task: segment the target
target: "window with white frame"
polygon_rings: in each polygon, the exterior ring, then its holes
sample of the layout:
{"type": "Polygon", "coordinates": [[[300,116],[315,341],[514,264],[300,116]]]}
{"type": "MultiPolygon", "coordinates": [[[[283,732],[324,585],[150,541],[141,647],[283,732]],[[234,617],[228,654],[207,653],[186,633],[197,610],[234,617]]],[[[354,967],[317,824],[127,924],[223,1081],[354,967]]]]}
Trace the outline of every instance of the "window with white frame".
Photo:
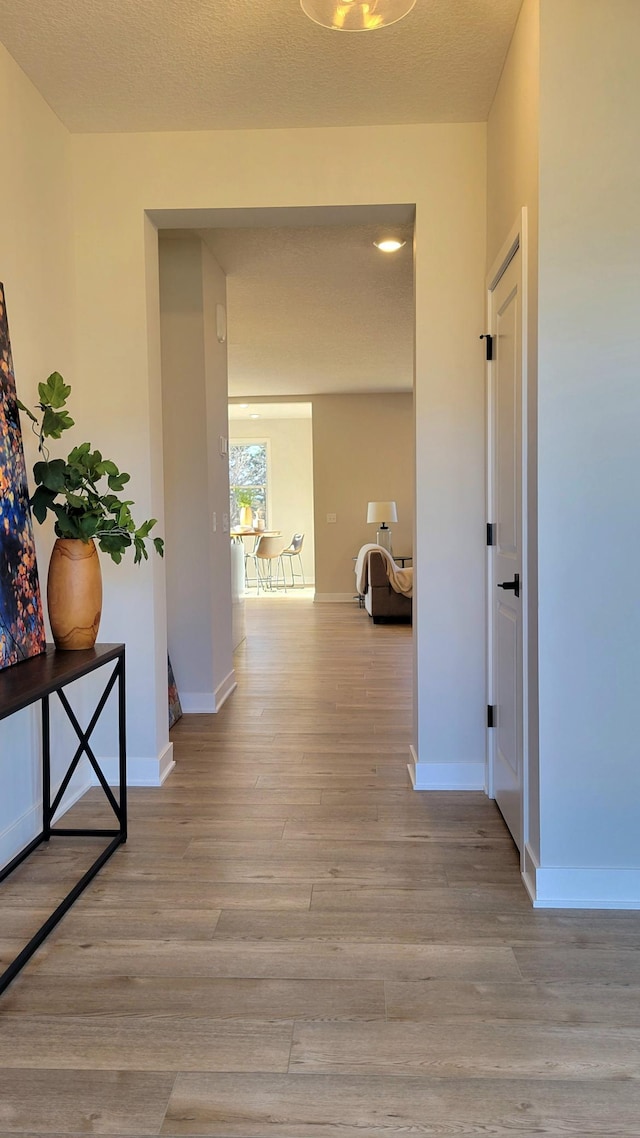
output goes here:
{"type": "Polygon", "coordinates": [[[229,469],[231,529],[240,525],[240,507],[249,505],[253,511],[261,510],[263,519],[267,520],[268,496],[268,449],[266,440],[230,440],[229,449],[229,469]]]}

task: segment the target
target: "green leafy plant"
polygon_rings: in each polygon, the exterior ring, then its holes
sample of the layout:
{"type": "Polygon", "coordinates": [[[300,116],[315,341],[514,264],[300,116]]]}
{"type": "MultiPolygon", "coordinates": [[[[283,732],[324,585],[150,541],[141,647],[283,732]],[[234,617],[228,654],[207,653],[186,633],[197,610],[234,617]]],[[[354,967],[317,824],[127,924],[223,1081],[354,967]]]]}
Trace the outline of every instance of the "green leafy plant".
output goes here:
{"type": "MultiPolygon", "coordinates": [[[[34,515],[40,524],[44,522],[49,511],[55,515],[55,533],[59,538],[78,539],[86,543],[94,539],[102,551],[110,555],[114,562],[119,563],[127,547],[134,546],[134,564],[148,558],[146,543],[157,520],[152,518],[137,527],[129,510],[134,502],[117,497],[130,479],[130,475],[119,470],[115,463],[105,458],[87,442],[73,448],[66,459],[51,459],[44,439],[60,439],[64,431],[75,425],[65,406],[71,390],[57,371],[38,387],[40,417],[36,415],[18,400],[19,408],[32,420],[32,428],[38,439],[38,449],[42,458],[34,464],[33,473],[37,489],[30,500],[34,515]],[[106,487],[97,485],[106,478],[106,487]]],[[[157,553],[163,557],[164,544],[161,538],[151,539],[157,553]]]]}
{"type": "Polygon", "coordinates": [[[255,499],[255,493],[253,489],[240,487],[236,487],[234,491],[238,507],[243,508],[249,508],[253,506],[255,499]]]}

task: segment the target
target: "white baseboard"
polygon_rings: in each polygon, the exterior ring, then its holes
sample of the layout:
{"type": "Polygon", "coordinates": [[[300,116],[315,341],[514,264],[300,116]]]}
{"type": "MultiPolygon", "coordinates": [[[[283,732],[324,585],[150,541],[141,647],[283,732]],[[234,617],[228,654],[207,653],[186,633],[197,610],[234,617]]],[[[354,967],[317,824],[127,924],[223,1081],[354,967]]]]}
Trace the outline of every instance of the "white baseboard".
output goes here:
{"type": "Polygon", "coordinates": [[[640,910],[640,869],[585,867],[540,867],[528,845],[525,850],[525,867],[523,873],[523,881],[535,908],[563,909],[640,910]]]}
{"type": "Polygon", "coordinates": [[[179,692],[183,714],[214,714],[218,712],[237,686],[233,668],[213,692],[179,692]]]}
{"type": "Polygon", "coordinates": [[[346,603],[357,604],[357,599],[355,591],[348,593],[320,593],[316,592],[314,598],[314,603],[346,603]]]}
{"type": "MultiPolygon", "coordinates": [[[[173,757],[173,743],[169,742],[158,758],[127,756],[127,786],[161,786],[175,765],[173,757]]],[[[118,786],[119,776],[119,764],[117,756],[108,756],[99,758],[100,766],[110,786],[118,786]]],[[[99,785],[97,778],[94,773],[91,785],[99,785]]]]}
{"type": "MultiPolygon", "coordinates": [[[[0,868],[5,866],[14,857],[38,834],[42,831],[42,802],[38,801],[26,811],[0,834],[0,868]]],[[[79,770],[84,776],[81,784],[72,791],[65,794],[63,802],[52,820],[55,825],[75,803],[83,797],[92,784],[91,777],[91,770],[88,760],[82,759],[79,765],[79,770]]]]}
{"type": "Polygon", "coordinates": [[[485,790],[485,762],[423,763],[419,761],[413,744],[410,748],[411,756],[411,762],[407,765],[414,790],[485,790]]]}
{"type": "Polygon", "coordinates": [[[214,694],[215,712],[218,712],[237,686],[234,669],[231,670],[221,683],[217,687],[214,694]]]}
{"type": "Polygon", "coordinates": [[[7,865],[42,829],[41,803],[37,803],[26,811],[0,834],[0,867],[7,865]]]}
{"type": "Polygon", "coordinates": [[[522,873],[523,884],[535,908],[536,894],[536,875],[538,868],[538,862],[536,856],[528,843],[525,843],[522,873]]]}

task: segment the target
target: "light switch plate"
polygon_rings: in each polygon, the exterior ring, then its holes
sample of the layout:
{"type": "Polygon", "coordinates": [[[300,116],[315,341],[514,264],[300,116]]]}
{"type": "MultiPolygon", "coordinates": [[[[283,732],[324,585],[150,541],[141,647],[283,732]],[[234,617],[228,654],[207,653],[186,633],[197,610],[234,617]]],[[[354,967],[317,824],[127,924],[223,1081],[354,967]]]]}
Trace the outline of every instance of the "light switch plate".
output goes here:
{"type": "Polygon", "coordinates": [[[326,516],[327,523],[336,523],[337,521],[337,517],[336,513],[328,513],[326,516]]]}

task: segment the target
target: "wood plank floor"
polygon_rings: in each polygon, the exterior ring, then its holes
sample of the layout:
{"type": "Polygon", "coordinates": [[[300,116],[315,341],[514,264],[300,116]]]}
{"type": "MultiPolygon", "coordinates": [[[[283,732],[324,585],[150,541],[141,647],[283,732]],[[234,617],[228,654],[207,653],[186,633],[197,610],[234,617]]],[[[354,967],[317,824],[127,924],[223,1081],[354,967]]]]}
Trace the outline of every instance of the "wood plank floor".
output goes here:
{"type": "MultiPolygon", "coordinates": [[[[520,883],[516,853],[496,807],[481,794],[419,794],[411,791],[406,767],[411,730],[412,631],[404,626],[374,626],[362,609],[280,600],[248,602],[249,639],[237,654],[238,689],[218,716],[185,717],[173,732],[177,767],[163,788],[131,791],[129,838],[0,1001],[0,1135],[209,1136],[216,1138],[403,1138],[410,1136],[627,1138],[640,1136],[640,913],[534,912],[520,883]]],[[[69,847],[60,841],[35,855],[0,888],[0,960],[13,956],[94,850],[91,840],[69,847]]],[[[74,822],[99,821],[101,809],[97,790],[73,808],[74,822]]]]}

